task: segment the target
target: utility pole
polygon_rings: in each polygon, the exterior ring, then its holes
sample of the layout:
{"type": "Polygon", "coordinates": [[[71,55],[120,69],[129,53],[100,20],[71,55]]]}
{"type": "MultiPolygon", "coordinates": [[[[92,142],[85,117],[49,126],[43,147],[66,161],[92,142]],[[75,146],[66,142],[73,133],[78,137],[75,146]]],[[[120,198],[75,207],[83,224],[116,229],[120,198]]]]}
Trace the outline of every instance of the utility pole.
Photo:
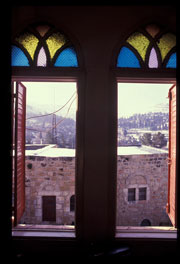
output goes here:
{"type": "Polygon", "coordinates": [[[56,116],[57,115],[53,114],[52,123],[52,142],[53,144],[57,144],[57,136],[56,121],[56,116]]]}

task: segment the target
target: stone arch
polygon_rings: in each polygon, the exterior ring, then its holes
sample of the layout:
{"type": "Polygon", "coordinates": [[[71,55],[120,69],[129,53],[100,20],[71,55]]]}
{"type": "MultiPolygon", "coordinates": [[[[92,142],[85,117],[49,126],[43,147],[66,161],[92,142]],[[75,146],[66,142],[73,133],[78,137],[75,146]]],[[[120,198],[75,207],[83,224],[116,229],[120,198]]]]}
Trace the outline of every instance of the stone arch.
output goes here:
{"type": "Polygon", "coordinates": [[[145,176],[139,175],[132,175],[128,176],[128,177],[125,182],[126,186],[135,185],[139,185],[143,184],[145,185],[147,184],[147,180],[145,176]]]}

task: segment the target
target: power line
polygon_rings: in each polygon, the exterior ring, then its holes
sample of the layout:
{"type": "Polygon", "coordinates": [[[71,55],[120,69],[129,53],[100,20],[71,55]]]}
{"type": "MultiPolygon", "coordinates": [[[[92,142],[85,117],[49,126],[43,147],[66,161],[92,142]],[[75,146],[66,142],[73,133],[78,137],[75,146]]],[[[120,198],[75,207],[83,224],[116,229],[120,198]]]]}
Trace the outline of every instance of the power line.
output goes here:
{"type": "Polygon", "coordinates": [[[43,115],[35,116],[33,116],[25,119],[27,120],[35,118],[43,117],[51,115],[56,113],[61,110],[66,106],[76,93],[75,91],[72,96],[70,98],[62,107],[55,111],[51,113],[43,115]]]}
{"type": "Polygon", "coordinates": [[[39,132],[46,133],[50,132],[51,130],[55,128],[63,121],[64,121],[69,113],[71,107],[73,103],[76,99],[77,98],[74,98],[71,103],[64,118],[60,120],[56,125],[55,123],[55,126],[50,128],[50,129],[46,131],[38,130],[40,129],[28,128],[26,127],[27,130],[31,130],[39,132]]]}

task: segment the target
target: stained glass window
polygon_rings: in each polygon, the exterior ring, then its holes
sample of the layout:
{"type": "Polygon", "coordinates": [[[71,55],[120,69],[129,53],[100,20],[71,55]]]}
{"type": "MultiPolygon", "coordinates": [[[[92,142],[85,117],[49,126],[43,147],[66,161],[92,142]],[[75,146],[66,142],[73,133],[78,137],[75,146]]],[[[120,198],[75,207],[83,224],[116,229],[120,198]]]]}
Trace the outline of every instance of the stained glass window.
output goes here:
{"type": "Polygon", "coordinates": [[[77,67],[78,65],[77,58],[75,50],[71,47],[69,48],[67,48],[62,51],[59,55],[54,65],[54,66],[69,67],[77,67]]]}
{"type": "Polygon", "coordinates": [[[175,51],[176,47],[176,36],[171,33],[163,33],[158,25],[151,24],[130,35],[124,42],[121,48],[117,57],[116,66],[123,68],[176,68],[176,55],[175,51]]]}
{"type": "Polygon", "coordinates": [[[45,24],[30,26],[26,31],[22,33],[14,39],[14,42],[12,46],[11,59],[11,66],[21,66],[42,67],[54,66],[57,67],[78,67],[78,62],[77,55],[75,49],[70,41],[64,33],[59,32],[55,29],[45,24]]]}
{"type": "Polygon", "coordinates": [[[24,53],[21,49],[13,45],[12,46],[12,50],[11,65],[14,66],[29,66],[29,62],[28,59],[24,53]]]}

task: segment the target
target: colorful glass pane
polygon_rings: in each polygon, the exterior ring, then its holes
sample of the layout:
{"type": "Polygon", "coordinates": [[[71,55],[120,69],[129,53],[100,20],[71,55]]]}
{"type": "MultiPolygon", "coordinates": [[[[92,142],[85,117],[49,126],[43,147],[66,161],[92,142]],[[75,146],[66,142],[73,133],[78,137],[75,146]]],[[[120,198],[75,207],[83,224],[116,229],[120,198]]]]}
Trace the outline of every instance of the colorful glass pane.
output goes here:
{"type": "Polygon", "coordinates": [[[167,63],[166,68],[176,68],[176,53],[173,53],[170,57],[167,63]]]}
{"type": "Polygon", "coordinates": [[[151,24],[147,26],[146,29],[146,30],[153,38],[159,33],[160,29],[157,25],[153,24],[151,24]]]}
{"type": "Polygon", "coordinates": [[[46,41],[50,54],[51,59],[53,58],[57,50],[61,48],[66,42],[66,40],[65,36],[59,33],[55,33],[51,35],[46,41]]]}
{"type": "Polygon", "coordinates": [[[126,47],[122,47],[118,56],[117,61],[117,67],[125,67],[136,68],[140,68],[140,64],[137,58],[133,52],[128,48],[126,47]]]}
{"type": "Polygon", "coordinates": [[[11,60],[11,66],[29,66],[29,62],[26,56],[23,51],[19,48],[13,45],[12,47],[11,60]]]}
{"type": "Polygon", "coordinates": [[[41,48],[38,55],[37,62],[37,66],[41,66],[46,67],[47,63],[47,59],[45,51],[43,47],[41,47],[41,48]]]}
{"type": "Polygon", "coordinates": [[[78,67],[78,64],[76,52],[75,52],[74,48],[70,47],[69,47],[65,49],[61,52],[57,58],[55,63],[54,66],[61,67],[78,67]]]}
{"type": "Polygon", "coordinates": [[[145,58],[146,52],[150,42],[148,38],[143,35],[142,33],[136,32],[130,36],[127,40],[127,42],[135,48],[139,53],[143,60],[145,60],[145,58]]]}
{"type": "Polygon", "coordinates": [[[165,34],[161,37],[157,43],[158,46],[160,50],[162,58],[162,62],[170,50],[174,47],[175,47],[176,43],[176,36],[170,33],[167,33],[165,34]]]}
{"type": "Polygon", "coordinates": [[[150,53],[148,66],[150,67],[148,68],[158,68],[158,61],[156,52],[154,48],[152,48],[150,53]]]}
{"type": "Polygon", "coordinates": [[[28,52],[32,59],[34,58],[34,54],[38,44],[39,40],[32,34],[27,32],[28,33],[25,33],[16,38],[16,42],[17,41],[24,46],[24,47],[28,52]]]}

